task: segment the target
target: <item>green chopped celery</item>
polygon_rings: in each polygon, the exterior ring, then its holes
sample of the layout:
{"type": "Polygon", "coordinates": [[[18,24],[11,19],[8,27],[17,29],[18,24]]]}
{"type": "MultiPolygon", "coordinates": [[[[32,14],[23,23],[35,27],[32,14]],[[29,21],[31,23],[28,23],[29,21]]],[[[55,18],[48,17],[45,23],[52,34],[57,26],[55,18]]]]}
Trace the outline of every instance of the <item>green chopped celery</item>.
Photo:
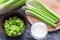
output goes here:
{"type": "Polygon", "coordinates": [[[25,26],[24,21],[20,19],[17,17],[12,17],[7,20],[5,20],[4,25],[5,34],[6,32],[8,36],[16,36],[20,35],[24,32],[25,28],[25,26]],[[16,22],[17,21],[19,22],[16,22]],[[11,24],[10,25],[10,23],[11,23],[11,24]],[[18,24],[19,24],[19,25],[18,26],[18,24]],[[21,34],[18,34],[19,33],[21,34]]]}
{"type": "Polygon", "coordinates": [[[56,24],[53,23],[46,19],[40,15],[30,10],[26,10],[28,15],[30,15],[38,19],[43,21],[48,24],[51,25],[52,28],[56,28],[56,24]]]}

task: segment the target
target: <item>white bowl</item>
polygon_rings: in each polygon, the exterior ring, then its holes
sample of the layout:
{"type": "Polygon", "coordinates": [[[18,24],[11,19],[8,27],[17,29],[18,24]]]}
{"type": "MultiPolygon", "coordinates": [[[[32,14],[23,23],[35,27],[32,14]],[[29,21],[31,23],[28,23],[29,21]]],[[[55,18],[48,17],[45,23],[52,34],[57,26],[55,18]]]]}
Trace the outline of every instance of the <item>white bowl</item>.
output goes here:
{"type": "Polygon", "coordinates": [[[46,24],[42,22],[38,22],[34,23],[31,27],[31,34],[33,38],[38,39],[45,39],[48,32],[48,29],[46,24]]]}

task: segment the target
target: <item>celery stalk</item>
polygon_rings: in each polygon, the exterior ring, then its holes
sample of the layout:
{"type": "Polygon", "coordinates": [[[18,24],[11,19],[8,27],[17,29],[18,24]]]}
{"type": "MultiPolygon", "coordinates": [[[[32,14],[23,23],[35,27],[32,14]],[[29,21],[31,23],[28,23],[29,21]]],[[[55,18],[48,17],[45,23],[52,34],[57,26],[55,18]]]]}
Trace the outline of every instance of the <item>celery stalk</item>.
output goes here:
{"type": "MultiPolygon", "coordinates": [[[[59,22],[55,20],[54,20],[50,17],[48,16],[50,15],[46,15],[46,12],[40,9],[41,10],[37,10],[48,19],[52,21],[54,23],[59,22]]],[[[36,10],[36,9],[35,8],[35,10],[36,10]]]]}
{"type": "Polygon", "coordinates": [[[32,1],[32,5],[38,9],[44,11],[42,12],[46,12],[44,13],[53,19],[51,20],[55,20],[58,21],[58,19],[57,18],[53,16],[45,10],[44,9],[44,8],[35,3],[35,5],[32,1]],[[38,6],[37,7],[37,5],[38,5],[38,6]]]}
{"type": "Polygon", "coordinates": [[[48,7],[38,0],[33,0],[35,1],[39,4],[40,4],[41,7],[47,12],[53,16],[58,19],[60,19],[60,17],[50,9],[48,7]]]}
{"type": "Polygon", "coordinates": [[[29,6],[29,5],[35,7],[40,10],[44,12],[45,12],[45,14],[51,18],[51,19],[56,21],[57,23],[58,19],[45,10],[46,9],[42,7],[41,4],[38,4],[40,3],[35,0],[33,0],[29,1],[31,0],[27,1],[26,5],[29,6]]]}
{"type": "Polygon", "coordinates": [[[48,24],[52,26],[52,28],[56,28],[56,24],[53,23],[44,18],[36,13],[32,11],[28,10],[25,11],[29,12],[27,14],[32,16],[38,19],[43,21],[48,24]]]}
{"type": "Polygon", "coordinates": [[[8,12],[22,5],[26,3],[26,0],[21,1],[23,0],[20,1],[16,3],[10,7],[6,9],[5,9],[4,13],[8,12]],[[7,11],[6,12],[6,10],[7,10],[7,11]]]}
{"type": "Polygon", "coordinates": [[[20,1],[19,1],[7,9],[14,9],[26,3],[27,0],[22,0],[20,1]],[[15,8],[15,6],[16,6],[16,7],[15,8]]]}
{"type": "Polygon", "coordinates": [[[20,0],[9,0],[9,1],[1,5],[0,6],[0,10],[5,9],[13,5],[20,0]]]}
{"type": "Polygon", "coordinates": [[[33,11],[42,16],[53,23],[57,22],[49,18],[42,12],[41,13],[41,9],[40,11],[35,8],[30,7],[26,6],[28,7],[24,7],[27,9],[33,11]]]}
{"type": "Polygon", "coordinates": [[[10,1],[2,5],[6,5],[6,6],[2,6],[0,5],[1,8],[0,8],[0,14],[6,13],[6,12],[12,11],[14,9],[26,3],[27,0],[17,0],[15,1],[15,0],[10,0],[10,1]],[[15,3],[14,3],[15,2],[15,3]],[[8,3],[9,3],[9,4],[8,3]],[[7,5],[6,4],[7,4],[7,5]],[[8,6],[9,5],[9,6],[8,6]]]}
{"type": "Polygon", "coordinates": [[[10,0],[0,0],[0,4],[2,4],[10,0]]]}
{"type": "Polygon", "coordinates": [[[60,17],[56,15],[53,11],[43,4],[44,3],[39,2],[39,0],[28,0],[26,4],[27,5],[22,8],[26,10],[31,14],[28,15],[31,15],[36,18],[40,19],[46,23],[50,25],[54,28],[56,28],[57,25],[56,24],[60,19],[60,17]]]}

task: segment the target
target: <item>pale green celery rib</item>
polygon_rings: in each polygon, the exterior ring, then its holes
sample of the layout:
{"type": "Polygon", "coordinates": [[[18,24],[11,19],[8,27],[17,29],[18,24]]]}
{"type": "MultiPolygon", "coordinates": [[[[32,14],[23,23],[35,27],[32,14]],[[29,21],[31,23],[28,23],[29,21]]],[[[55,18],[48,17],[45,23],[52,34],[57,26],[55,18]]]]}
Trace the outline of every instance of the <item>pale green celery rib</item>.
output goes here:
{"type": "Polygon", "coordinates": [[[44,9],[46,9],[47,8],[43,8],[40,4],[39,5],[37,1],[32,1],[34,0],[30,1],[29,0],[30,4],[31,4],[38,9],[43,10],[41,11],[45,12],[46,15],[50,17],[51,17],[51,19],[56,21],[57,23],[58,19],[56,18],[44,9]],[[37,2],[37,3],[36,4],[36,2],[37,2]]]}
{"type": "Polygon", "coordinates": [[[42,11],[40,12],[44,12],[42,13],[46,15],[46,17],[47,17],[53,21],[53,23],[57,23],[59,21],[57,20],[53,20],[53,18],[51,18],[48,14],[47,16],[45,11],[40,9],[42,11]]]}
{"type": "Polygon", "coordinates": [[[45,14],[48,13],[41,9],[37,9],[42,12],[42,14],[46,16],[48,20],[49,18],[53,23],[57,23],[59,21],[53,20],[53,18],[52,18],[48,15],[45,14]]]}
{"type": "Polygon", "coordinates": [[[38,9],[30,7],[29,8],[27,7],[29,9],[37,13],[42,16],[44,16],[44,18],[45,18],[53,23],[55,23],[55,21],[46,16],[41,10],[39,11],[38,9]]]}
{"type": "Polygon", "coordinates": [[[7,8],[13,5],[20,0],[9,0],[9,1],[1,5],[0,6],[0,10],[6,9],[7,8]]]}
{"type": "Polygon", "coordinates": [[[0,0],[0,4],[2,4],[10,0],[0,0]]]}
{"type": "Polygon", "coordinates": [[[53,15],[56,15],[56,16],[54,16],[55,18],[54,18],[56,20],[56,19],[60,19],[53,11],[51,11],[48,7],[43,7],[44,5],[39,2],[37,2],[37,0],[34,0],[32,4],[35,3],[36,4],[36,2],[38,3],[37,5],[40,5],[41,8],[47,12],[48,12],[50,16],[53,18],[53,17],[52,17],[53,15]],[[54,14],[52,15],[52,14],[54,14]],[[48,8],[48,9],[47,8],[48,8]],[[48,10],[49,10],[49,11],[48,10]],[[50,11],[50,12],[49,11],[50,11]],[[50,15],[51,14],[51,15],[50,15]],[[51,15],[52,15],[52,16],[51,15]]]}
{"type": "Polygon", "coordinates": [[[34,5],[34,3],[31,4],[38,9],[44,11],[42,12],[46,12],[44,13],[51,18],[51,19],[56,21],[57,23],[58,19],[53,16],[45,10],[41,8],[42,7],[37,4],[34,5]],[[38,6],[37,7],[37,5],[38,5],[38,6]]]}
{"type": "Polygon", "coordinates": [[[19,1],[10,7],[8,8],[4,11],[5,13],[10,11],[26,3],[27,0],[21,0],[19,1]],[[6,12],[6,10],[7,10],[7,11],[6,12]]]}
{"type": "Polygon", "coordinates": [[[17,7],[22,5],[26,3],[27,0],[21,0],[19,1],[10,7],[9,6],[9,10],[11,7],[12,9],[17,8],[17,7]],[[16,6],[16,7],[15,8],[15,6],[16,6]]]}
{"type": "Polygon", "coordinates": [[[56,28],[56,24],[53,23],[49,21],[40,15],[35,13],[36,12],[34,12],[30,10],[26,10],[28,11],[28,15],[30,15],[38,19],[43,21],[49,25],[51,25],[52,28],[56,28]]]}
{"type": "MultiPolygon", "coordinates": [[[[44,11],[40,9],[41,10],[37,10],[35,7],[34,9],[39,12],[40,16],[42,14],[43,15],[45,16],[43,17],[47,17],[45,18],[53,23],[56,23],[56,21],[51,19],[51,17],[50,17],[47,15],[46,15],[44,11]],[[41,13],[41,14],[40,14],[40,13],[41,13]]],[[[33,9],[33,8],[32,7],[32,9],[33,9]]]]}
{"type": "MultiPolygon", "coordinates": [[[[54,12],[41,2],[38,0],[36,2],[39,3],[42,7],[44,9],[45,8],[46,11],[48,11],[48,13],[50,13],[53,16],[56,17],[57,19],[60,19],[60,17],[54,12]]],[[[35,0],[34,0],[35,1],[35,0]]]]}

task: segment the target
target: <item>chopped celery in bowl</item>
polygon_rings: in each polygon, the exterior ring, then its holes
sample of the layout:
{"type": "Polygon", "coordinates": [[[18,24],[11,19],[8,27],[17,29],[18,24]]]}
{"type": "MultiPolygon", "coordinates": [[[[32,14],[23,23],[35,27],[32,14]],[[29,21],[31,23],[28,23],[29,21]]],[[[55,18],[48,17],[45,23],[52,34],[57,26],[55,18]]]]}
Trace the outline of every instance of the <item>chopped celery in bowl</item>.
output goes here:
{"type": "Polygon", "coordinates": [[[5,21],[4,25],[4,29],[8,36],[14,36],[21,35],[25,29],[25,26],[23,20],[20,19],[16,17],[11,17],[13,18],[9,18],[9,19],[5,21]]]}
{"type": "Polygon", "coordinates": [[[3,15],[0,21],[1,22],[0,25],[3,31],[8,37],[12,37],[21,36],[25,33],[27,25],[27,19],[25,15],[20,12],[9,12],[11,13],[7,13],[3,15]]]}

